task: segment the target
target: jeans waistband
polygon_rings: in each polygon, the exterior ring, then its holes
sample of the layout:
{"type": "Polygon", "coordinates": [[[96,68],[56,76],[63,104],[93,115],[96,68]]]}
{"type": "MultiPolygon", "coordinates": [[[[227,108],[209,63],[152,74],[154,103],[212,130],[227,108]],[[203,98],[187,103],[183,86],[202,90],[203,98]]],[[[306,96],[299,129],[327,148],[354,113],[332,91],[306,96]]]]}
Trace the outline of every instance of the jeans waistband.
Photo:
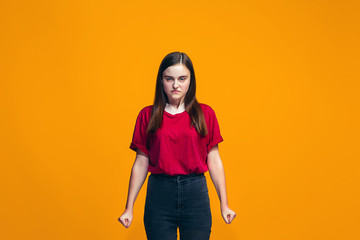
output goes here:
{"type": "Polygon", "coordinates": [[[204,173],[196,173],[184,175],[180,174],[182,175],[173,175],[161,174],[157,174],[151,173],[151,175],[150,176],[159,178],[176,179],[186,179],[191,178],[204,176],[204,173]]]}

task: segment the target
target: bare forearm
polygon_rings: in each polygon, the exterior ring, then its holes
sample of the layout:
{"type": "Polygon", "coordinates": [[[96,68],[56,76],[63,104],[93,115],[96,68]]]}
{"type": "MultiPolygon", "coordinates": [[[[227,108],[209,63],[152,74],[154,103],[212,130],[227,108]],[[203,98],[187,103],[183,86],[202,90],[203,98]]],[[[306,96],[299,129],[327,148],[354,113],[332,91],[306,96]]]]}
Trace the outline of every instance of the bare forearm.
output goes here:
{"type": "Polygon", "coordinates": [[[216,189],[218,196],[220,200],[221,212],[223,218],[226,223],[229,224],[232,222],[236,215],[234,211],[229,208],[228,204],[226,187],[225,178],[225,174],[223,165],[220,156],[218,146],[216,145],[208,152],[207,159],[207,163],[210,175],[213,183],[216,189]]]}
{"type": "Polygon", "coordinates": [[[132,210],[136,199],[139,192],[146,178],[148,170],[148,164],[145,164],[144,161],[135,161],[135,162],[132,168],[129,184],[128,195],[126,206],[126,209],[130,209],[132,210]]]}
{"type": "Polygon", "coordinates": [[[209,172],[212,180],[217,192],[220,201],[221,207],[225,207],[228,206],[227,194],[226,187],[225,175],[223,165],[220,159],[216,159],[218,160],[211,161],[208,165],[209,165],[209,172]]]}

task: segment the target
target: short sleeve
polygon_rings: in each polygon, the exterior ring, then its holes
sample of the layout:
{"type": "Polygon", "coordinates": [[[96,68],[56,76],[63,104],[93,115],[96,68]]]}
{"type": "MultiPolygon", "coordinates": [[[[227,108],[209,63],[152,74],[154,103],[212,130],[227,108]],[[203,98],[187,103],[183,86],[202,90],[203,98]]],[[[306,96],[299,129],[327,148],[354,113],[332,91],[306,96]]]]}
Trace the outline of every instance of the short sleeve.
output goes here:
{"type": "Polygon", "coordinates": [[[208,126],[207,124],[208,132],[206,145],[207,151],[208,153],[214,146],[223,141],[223,139],[220,132],[220,129],[216,115],[213,109],[209,108],[208,113],[208,126]]]}
{"type": "Polygon", "coordinates": [[[147,132],[146,134],[147,125],[145,121],[145,109],[142,109],[138,115],[136,121],[133,134],[132,141],[130,145],[130,149],[137,151],[137,147],[139,149],[146,154],[149,155],[149,151],[147,147],[147,132]]]}

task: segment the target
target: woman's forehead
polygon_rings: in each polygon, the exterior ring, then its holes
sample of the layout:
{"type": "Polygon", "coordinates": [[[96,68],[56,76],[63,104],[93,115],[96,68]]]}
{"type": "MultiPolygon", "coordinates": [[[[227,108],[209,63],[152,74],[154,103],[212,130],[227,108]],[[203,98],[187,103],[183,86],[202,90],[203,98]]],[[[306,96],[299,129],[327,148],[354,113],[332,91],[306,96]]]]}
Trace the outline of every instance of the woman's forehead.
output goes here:
{"type": "Polygon", "coordinates": [[[170,66],[164,70],[163,74],[169,76],[186,75],[190,74],[190,72],[188,68],[185,65],[181,64],[178,64],[170,66]]]}

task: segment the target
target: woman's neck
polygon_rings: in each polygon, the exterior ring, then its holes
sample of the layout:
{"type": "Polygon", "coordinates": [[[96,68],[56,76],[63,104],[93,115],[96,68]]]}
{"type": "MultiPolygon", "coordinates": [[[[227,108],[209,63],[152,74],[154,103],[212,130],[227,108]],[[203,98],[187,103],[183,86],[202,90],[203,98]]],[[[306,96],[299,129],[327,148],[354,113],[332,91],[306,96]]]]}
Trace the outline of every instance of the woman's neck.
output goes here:
{"type": "Polygon", "coordinates": [[[176,105],[170,104],[171,103],[166,103],[165,110],[166,111],[173,114],[180,113],[184,111],[185,111],[185,105],[183,101],[180,105],[180,103],[176,105]]]}
{"type": "Polygon", "coordinates": [[[166,105],[170,105],[172,108],[176,109],[183,108],[185,104],[184,105],[184,101],[180,101],[178,102],[172,102],[166,103],[166,105]]]}

